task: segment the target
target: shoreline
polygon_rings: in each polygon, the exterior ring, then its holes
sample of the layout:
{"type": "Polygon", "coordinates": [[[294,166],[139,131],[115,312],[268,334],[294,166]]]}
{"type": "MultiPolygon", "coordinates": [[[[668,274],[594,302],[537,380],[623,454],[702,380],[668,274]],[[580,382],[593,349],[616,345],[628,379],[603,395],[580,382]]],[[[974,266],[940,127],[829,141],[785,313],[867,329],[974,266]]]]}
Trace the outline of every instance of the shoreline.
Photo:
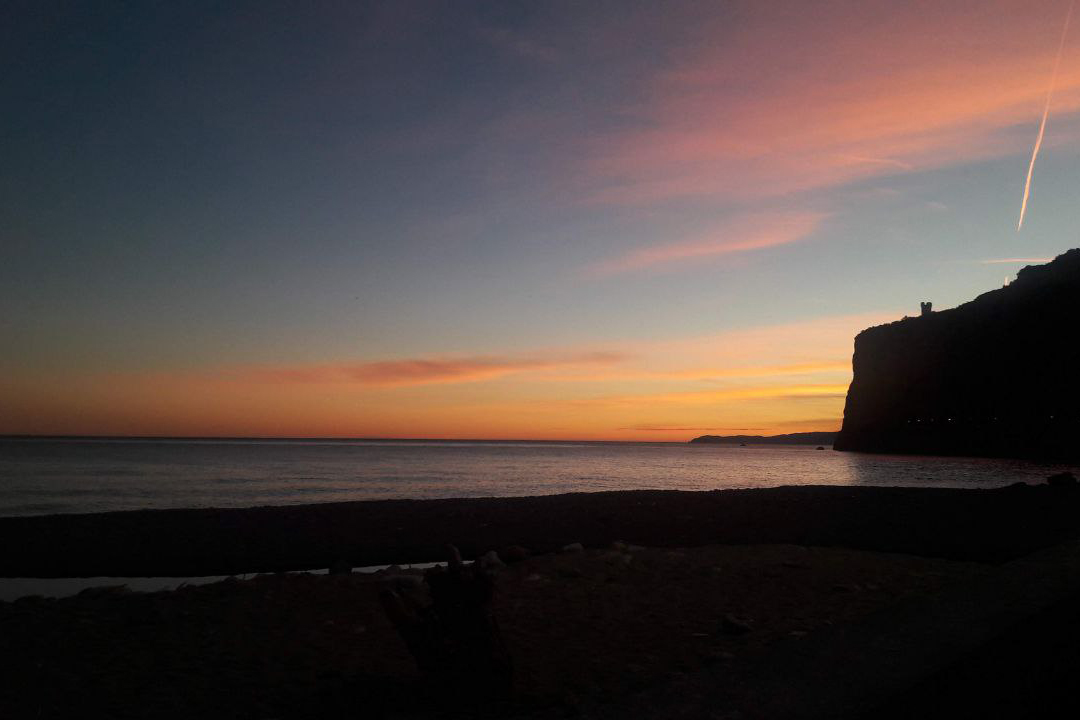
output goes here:
{"type": "Polygon", "coordinates": [[[149,510],[90,514],[0,518],[0,545],[17,550],[0,556],[0,577],[181,577],[310,570],[343,564],[363,566],[428,562],[442,558],[447,544],[456,544],[467,559],[514,544],[538,553],[552,552],[572,542],[599,548],[618,540],[653,547],[695,547],[707,545],[787,544],[846,548],[985,562],[1001,562],[1080,536],[1080,492],[1071,488],[1023,485],[998,489],[820,486],[794,486],[741,490],[688,491],[644,490],[501,498],[389,500],[230,509],[149,510]]]}

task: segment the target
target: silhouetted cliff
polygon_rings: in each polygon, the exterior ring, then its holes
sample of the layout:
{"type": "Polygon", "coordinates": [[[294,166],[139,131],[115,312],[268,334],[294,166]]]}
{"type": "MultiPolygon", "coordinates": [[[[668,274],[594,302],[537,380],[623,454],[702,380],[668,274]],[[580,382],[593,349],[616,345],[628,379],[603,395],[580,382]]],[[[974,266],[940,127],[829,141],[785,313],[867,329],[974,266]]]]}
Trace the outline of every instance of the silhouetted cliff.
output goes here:
{"type": "Polygon", "coordinates": [[[853,362],[854,377],[847,396],[842,429],[833,444],[836,450],[1071,459],[1080,458],[1080,319],[1080,249],[1072,249],[1046,265],[1024,267],[1011,285],[985,294],[954,309],[929,314],[863,330],[856,338],[853,362]]]}

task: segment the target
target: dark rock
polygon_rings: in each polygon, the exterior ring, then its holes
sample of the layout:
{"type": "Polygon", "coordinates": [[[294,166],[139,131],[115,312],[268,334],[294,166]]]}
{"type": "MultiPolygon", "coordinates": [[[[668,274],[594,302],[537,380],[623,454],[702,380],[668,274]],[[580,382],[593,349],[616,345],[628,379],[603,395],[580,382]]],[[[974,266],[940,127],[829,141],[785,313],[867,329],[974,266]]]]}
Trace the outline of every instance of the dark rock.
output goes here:
{"type": "Polygon", "coordinates": [[[617,566],[629,566],[633,560],[633,556],[627,552],[623,551],[623,552],[612,550],[613,551],[608,551],[603,554],[603,559],[609,564],[617,566]]]}
{"type": "Polygon", "coordinates": [[[427,606],[421,606],[393,590],[384,590],[380,596],[385,611],[416,661],[418,668],[442,699],[450,704],[466,706],[473,701],[508,694],[512,680],[512,663],[492,610],[495,589],[494,576],[478,562],[465,566],[457,549],[451,546],[448,566],[431,567],[424,575],[433,602],[427,606]],[[478,686],[485,689],[479,696],[473,690],[478,686]]]}
{"type": "Polygon", "coordinates": [[[578,543],[571,543],[566,545],[561,548],[561,553],[576,553],[581,552],[585,549],[582,543],[576,542],[578,543]]]}
{"type": "Polygon", "coordinates": [[[125,595],[131,592],[126,584],[115,585],[84,588],[76,595],[81,598],[89,598],[114,597],[118,595],[125,595]]]}
{"type": "Polygon", "coordinates": [[[1079,484],[1077,478],[1070,472],[1063,472],[1049,476],[1046,481],[1049,486],[1054,487],[1075,487],[1079,484]]]}
{"type": "Polygon", "coordinates": [[[721,662],[726,663],[732,662],[736,659],[736,655],[729,651],[718,648],[714,648],[709,651],[706,656],[706,660],[710,662],[717,663],[721,662]]]}
{"type": "Polygon", "coordinates": [[[424,584],[424,580],[420,575],[409,573],[403,573],[384,577],[384,581],[393,591],[403,594],[412,593],[421,590],[424,584]]]}
{"type": "Polygon", "coordinates": [[[503,562],[509,564],[521,562],[527,559],[529,555],[529,550],[519,545],[512,545],[503,549],[499,554],[503,562]]]}
{"type": "Polygon", "coordinates": [[[742,635],[752,631],[752,624],[749,619],[743,618],[730,614],[726,614],[722,617],[721,626],[722,632],[729,635],[742,635]]]}
{"type": "Polygon", "coordinates": [[[1080,249],[1072,249],[1047,264],[1023,268],[1013,283],[950,310],[938,311],[865,330],[856,337],[853,364],[854,374],[845,405],[843,426],[834,444],[835,449],[877,452],[1067,459],[1080,458],[1080,343],[1076,343],[1076,323],[1080,313],[1080,249]]]}
{"type": "Polygon", "coordinates": [[[338,575],[351,574],[353,569],[351,563],[347,560],[343,559],[339,559],[328,567],[328,575],[338,575]]]}
{"type": "Polygon", "coordinates": [[[487,552],[480,558],[477,561],[484,570],[494,571],[505,566],[505,564],[497,552],[493,550],[487,552]]]}

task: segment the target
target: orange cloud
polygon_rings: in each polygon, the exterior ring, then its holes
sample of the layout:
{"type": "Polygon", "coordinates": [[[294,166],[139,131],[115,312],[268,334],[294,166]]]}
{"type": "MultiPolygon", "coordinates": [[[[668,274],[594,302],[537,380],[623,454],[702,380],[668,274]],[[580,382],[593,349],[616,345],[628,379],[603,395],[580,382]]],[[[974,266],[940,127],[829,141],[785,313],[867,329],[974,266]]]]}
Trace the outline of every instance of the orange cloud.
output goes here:
{"type": "Polygon", "coordinates": [[[355,364],[336,364],[250,370],[249,374],[254,378],[274,382],[319,383],[352,383],[386,387],[473,382],[492,379],[524,371],[588,365],[614,365],[627,359],[626,355],[610,352],[588,352],[574,355],[523,357],[482,356],[455,358],[425,358],[394,360],[355,364]]]}
{"type": "Polygon", "coordinates": [[[794,243],[803,239],[815,231],[824,215],[812,213],[748,216],[740,218],[704,237],[685,241],[637,249],[621,256],[599,263],[591,268],[592,274],[607,275],[639,270],[655,266],[665,266],[794,243]]]}
{"type": "Polygon", "coordinates": [[[619,428],[621,430],[629,430],[643,432],[691,432],[695,433],[702,432],[711,432],[726,431],[726,428],[716,427],[659,427],[658,426],[639,426],[619,428]]]}
{"type": "Polygon", "coordinates": [[[832,362],[804,363],[788,365],[773,366],[765,365],[758,367],[715,368],[710,370],[701,370],[683,371],[683,376],[694,376],[706,379],[745,377],[778,376],[826,373],[848,373],[851,369],[850,362],[846,361],[832,362]]]}
{"type": "Polygon", "coordinates": [[[641,381],[688,380],[713,381],[734,378],[779,377],[783,376],[832,373],[851,373],[851,361],[829,361],[775,365],[720,367],[715,366],[668,369],[612,369],[601,372],[584,373],[571,371],[565,372],[539,373],[536,379],[547,382],[566,382],[581,383],[641,381]]]}
{"type": "MultiPolygon", "coordinates": [[[[1052,68],[1064,9],[1057,0],[983,3],[899,2],[869,0],[861,2],[778,3],[742,2],[723,15],[721,27],[701,21],[701,42],[691,44],[645,82],[645,99],[625,108],[623,129],[594,140],[588,163],[593,200],[618,203],[646,203],[681,197],[763,198],[836,185],[876,176],[936,168],[1014,153],[1026,155],[1045,98],[1046,80],[1052,68]],[[1012,136],[1009,132],[1022,125],[1025,132],[1012,136]]],[[[1077,131],[1068,127],[1065,116],[1080,110],[1080,43],[1067,43],[1054,97],[1055,136],[1046,142],[1069,140],[1077,131]]]]}
{"type": "Polygon", "coordinates": [[[809,398],[845,398],[848,384],[778,384],[770,385],[732,388],[723,390],[693,391],[624,396],[599,397],[587,400],[575,401],[575,404],[583,404],[620,405],[650,403],[699,404],[711,404],[737,400],[760,399],[769,398],[773,399],[794,400],[809,398]]]}

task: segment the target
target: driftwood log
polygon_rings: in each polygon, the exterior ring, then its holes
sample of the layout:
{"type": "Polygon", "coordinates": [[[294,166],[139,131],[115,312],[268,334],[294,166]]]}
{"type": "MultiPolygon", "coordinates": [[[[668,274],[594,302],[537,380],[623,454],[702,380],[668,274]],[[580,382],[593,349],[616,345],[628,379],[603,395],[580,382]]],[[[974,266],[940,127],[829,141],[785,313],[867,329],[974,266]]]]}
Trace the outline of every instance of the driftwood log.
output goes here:
{"type": "Polygon", "coordinates": [[[443,699],[463,701],[474,695],[478,684],[485,686],[488,696],[508,694],[512,681],[512,664],[492,610],[495,587],[494,573],[479,560],[465,566],[456,547],[450,546],[448,566],[435,566],[426,572],[424,579],[430,593],[431,604],[422,604],[412,595],[393,589],[384,590],[381,594],[383,607],[414,658],[421,673],[443,699]]]}

